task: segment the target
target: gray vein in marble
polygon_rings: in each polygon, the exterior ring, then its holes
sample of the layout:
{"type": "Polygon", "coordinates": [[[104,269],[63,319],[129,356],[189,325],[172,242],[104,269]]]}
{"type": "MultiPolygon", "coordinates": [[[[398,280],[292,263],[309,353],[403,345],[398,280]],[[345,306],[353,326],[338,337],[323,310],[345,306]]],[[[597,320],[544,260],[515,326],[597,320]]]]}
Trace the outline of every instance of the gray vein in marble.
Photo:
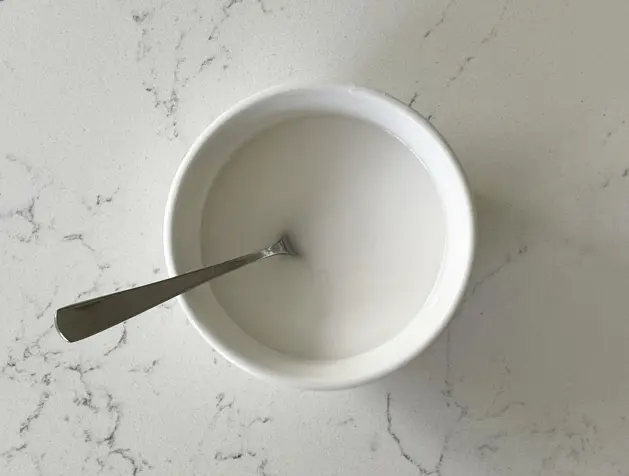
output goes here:
{"type": "Polygon", "coordinates": [[[354,418],[350,418],[352,417],[345,419],[337,423],[337,424],[335,425],[340,427],[350,425],[355,426],[355,422],[354,418]]]}
{"type": "MultiPolygon", "coordinates": [[[[248,449],[246,451],[242,450],[232,452],[228,452],[216,451],[214,454],[214,460],[218,462],[232,461],[236,461],[241,460],[245,457],[249,457],[255,459],[258,457],[258,453],[252,450],[248,449]]],[[[264,457],[260,459],[260,460],[256,469],[257,475],[260,476],[269,476],[269,472],[266,472],[266,468],[268,464],[268,458],[264,457]]]]}
{"type": "Polygon", "coordinates": [[[132,18],[135,23],[140,24],[144,23],[146,21],[151,19],[155,11],[154,9],[149,9],[151,10],[135,11],[132,14],[132,18]]]}
{"type": "Polygon", "coordinates": [[[217,411],[214,417],[214,421],[219,417],[224,410],[232,408],[235,402],[235,399],[232,399],[231,401],[224,403],[225,398],[225,394],[222,392],[216,396],[216,407],[217,411]]]}
{"type": "Polygon", "coordinates": [[[68,235],[69,239],[65,241],[78,242],[82,247],[90,252],[97,268],[98,268],[98,273],[96,277],[89,288],[79,292],[75,297],[75,301],[79,301],[86,297],[91,297],[100,287],[100,282],[103,277],[105,271],[111,268],[111,264],[106,262],[102,263],[97,254],[96,249],[89,245],[83,237],[83,234],[79,233],[79,234],[68,235]]]}
{"type": "MultiPolygon", "coordinates": [[[[160,102],[160,105],[163,106],[166,112],[166,117],[170,117],[176,113],[178,109],[179,105],[179,98],[177,90],[173,87],[171,90],[169,98],[160,102]]],[[[181,64],[177,59],[176,70],[181,64]]]]}
{"type": "Polygon", "coordinates": [[[120,187],[116,187],[112,194],[108,195],[104,195],[100,194],[97,195],[95,201],[95,206],[98,207],[102,205],[112,203],[115,197],[120,190],[120,187]]]}
{"type": "Polygon", "coordinates": [[[106,409],[109,414],[115,414],[114,424],[108,436],[103,439],[103,442],[107,444],[111,449],[115,444],[116,438],[116,434],[120,426],[122,419],[123,414],[122,413],[121,406],[115,402],[111,393],[107,392],[107,400],[106,409]]]}
{"type": "Polygon", "coordinates": [[[108,197],[103,197],[103,196],[99,194],[96,198],[96,206],[100,206],[102,204],[106,203],[110,203],[113,201],[113,197],[112,196],[108,197]]]}
{"type": "MultiPolygon", "coordinates": [[[[242,4],[245,0],[229,0],[221,6],[222,16],[216,23],[213,27],[208,37],[209,42],[218,38],[218,34],[221,28],[227,20],[231,17],[232,13],[232,9],[235,5],[242,4]]],[[[272,12],[266,7],[266,5],[263,0],[256,0],[256,2],[260,8],[261,12],[265,14],[272,12]]]]}
{"type": "Polygon", "coordinates": [[[432,122],[433,114],[429,114],[426,116],[422,115],[424,114],[416,108],[415,107],[416,102],[420,95],[418,92],[415,92],[412,97],[408,104],[408,106],[417,112],[419,112],[428,122],[432,122]]]}
{"type": "Polygon", "coordinates": [[[39,476],[44,476],[43,470],[42,467],[42,461],[46,455],[46,453],[42,453],[42,454],[38,456],[34,455],[29,455],[32,463],[36,471],[39,476]]]}
{"type": "MultiPolygon", "coordinates": [[[[26,160],[13,154],[5,154],[5,158],[7,162],[13,163],[17,164],[25,170],[33,184],[39,184],[34,187],[34,191],[29,198],[27,204],[0,215],[0,220],[19,216],[31,225],[31,232],[27,236],[15,235],[9,237],[25,243],[29,243],[34,242],[39,239],[39,233],[43,225],[47,225],[51,229],[53,224],[45,224],[36,220],[35,215],[35,206],[40,197],[42,191],[51,184],[51,180],[41,184],[41,178],[35,168],[26,160]]],[[[3,194],[0,191],[0,196],[3,194]]]]}
{"type": "Polygon", "coordinates": [[[449,78],[449,79],[446,84],[446,89],[454,82],[464,73],[468,66],[475,58],[474,56],[469,56],[464,59],[464,60],[460,65],[455,74],[449,78]]]}
{"type": "Polygon", "coordinates": [[[496,446],[491,444],[486,443],[481,445],[477,448],[477,450],[482,458],[485,459],[490,454],[494,454],[500,449],[496,446]]]}
{"type": "Polygon", "coordinates": [[[266,14],[271,13],[271,10],[267,8],[267,7],[264,0],[256,0],[262,12],[262,13],[266,14]]]}
{"type": "Polygon", "coordinates": [[[155,369],[159,362],[159,359],[154,359],[152,362],[147,365],[140,367],[135,367],[130,369],[129,372],[134,373],[141,373],[148,374],[152,373],[155,369]]]}
{"type": "Polygon", "coordinates": [[[127,462],[128,462],[131,467],[132,473],[130,473],[134,476],[146,469],[153,469],[153,467],[148,461],[144,459],[136,458],[133,454],[130,449],[124,448],[119,448],[111,451],[109,454],[112,455],[118,455],[127,462]]]}
{"type": "Polygon", "coordinates": [[[138,283],[132,282],[128,283],[130,282],[121,283],[117,281],[114,281],[114,287],[112,291],[113,292],[117,292],[121,290],[132,289],[138,286],[138,283]]]}
{"type": "Polygon", "coordinates": [[[85,393],[84,398],[76,397],[73,402],[78,406],[83,406],[98,415],[104,412],[113,419],[112,425],[106,436],[101,439],[96,439],[92,430],[88,428],[82,430],[83,442],[95,445],[95,448],[107,448],[107,453],[103,455],[99,449],[100,455],[95,460],[101,472],[112,464],[106,461],[113,456],[118,456],[129,463],[132,475],[148,469],[153,469],[152,465],[145,459],[140,456],[136,456],[129,448],[116,447],[117,439],[117,434],[123,419],[122,407],[107,388],[100,387],[99,390],[105,394],[106,400],[104,406],[95,399],[95,394],[86,378],[87,373],[100,369],[99,365],[86,366],[82,364],[73,364],[66,368],[78,374],[85,393]]]}
{"type": "Polygon", "coordinates": [[[26,208],[20,209],[16,211],[16,215],[20,216],[29,222],[32,227],[31,236],[27,239],[23,241],[30,242],[34,238],[36,238],[39,231],[41,227],[35,220],[34,209],[35,203],[35,199],[31,199],[29,204],[26,208]]]}
{"type": "MultiPolygon", "coordinates": [[[[507,6],[509,5],[505,2],[498,18],[487,34],[483,38],[480,43],[481,46],[486,44],[492,40],[497,36],[498,30],[498,26],[502,21],[507,11],[507,6]]],[[[460,65],[454,75],[450,77],[446,85],[446,89],[461,76],[467,69],[470,63],[476,59],[476,55],[468,55],[460,65]]]]}
{"type": "Polygon", "coordinates": [[[408,104],[409,107],[413,108],[414,105],[419,95],[416,91],[408,104]]]}
{"type": "Polygon", "coordinates": [[[52,377],[49,371],[43,374],[29,370],[28,364],[30,360],[35,358],[43,360],[43,363],[50,365],[54,368],[58,368],[62,363],[56,362],[51,357],[61,355],[63,352],[52,350],[42,351],[41,346],[41,341],[53,331],[54,325],[52,324],[33,340],[29,342],[24,339],[24,327],[22,318],[22,325],[20,333],[12,339],[16,344],[24,346],[21,352],[16,348],[9,349],[7,360],[0,368],[0,376],[14,381],[25,380],[32,385],[41,384],[48,387],[52,381],[52,377]]]}
{"type": "Polygon", "coordinates": [[[51,393],[47,390],[41,393],[40,398],[37,404],[35,409],[31,412],[21,424],[19,430],[19,435],[21,436],[25,433],[29,431],[32,423],[39,418],[42,414],[45,406],[51,395],[51,393]]]}
{"type": "Polygon", "coordinates": [[[495,412],[488,413],[485,417],[478,421],[482,421],[488,419],[498,418],[502,416],[510,410],[515,407],[524,407],[525,403],[521,401],[517,401],[515,402],[511,402],[506,404],[495,412]]]}
{"type": "MultiPolygon", "coordinates": [[[[5,59],[1,59],[0,62],[0,64],[4,65],[5,68],[11,73],[15,73],[15,69],[9,61],[5,59]]],[[[0,0],[1,1],[3,0],[0,0]]]]}
{"type": "Polygon", "coordinates": [[[85,297],[89,297],[92,294],[99,289],[99,276],[89,288],[83,291],[79,292],[76,296],[75,300],[77,301],[81,300],[85,297]]]}
{"type": "Polygon", "coordinates": [[[215,25],[214,25],[208,36],[208,41],[213,41],[217,39],[217,37],[220,27],[221,24],[217,24],[215,25]]]}
{"type": "Polygon", "coordinates": [[[496,38],[498,31],[498,26],[502,21],[507,11],[508,4],[505,0],[502,10],[497,20],[488,33],[481,41],[481,45],[487,43],[496,38]]]}
{"type": "Polygon", "coordinates": [[[499,431],[487,437],[486,442],[478,446],[476,450],[483,459],[488,459],[502,449],[500,444],[506,439],[519,435],[531,439],[539,440],[540,443],[545,443],[546,450],[540,461],[540,474],[546,474],[556,468],[557,461],[562,456],[566,459],[579,463],[587,452],[591,450],[590,438],[597,433],[596,425],[588,425],[587,417],[582,418],[584,428],[577,431],[567,430],[559,426],[539,427],[535,424],[513,431],[499,431]]]}
{"type": "Polygon", "coordinates": [[[446,364],[444,383],[445,385],[445,389],[443,393],[447,397],[451,397],[452,393],[451,372],[452,374],[451,353],[451,327],[448,326],[445,330],[446,344],[445,356],[446,364]]]}
{"type": "Polygon", "coordinates": [[[369,447],[371,452],[377,452],[380,447],[380,441],[379,434],[377,433],[376,432],[370,440],[370,442],[369,447]]]}
{"type": "Polygon", "coordinates": [[[33,168],[29,163],[24,160],[21,159],[17,156],[13,154],[6,154],[5,157],[7,161],[19,164],[21,166],[32,176],[36,175],[35,174],[33,168]]]}
{"type": "Polygon", "coordinates": [[[146,28],[141,28],[140,33],[140,39],[137,44],[135,57],[137,62],[141,62],[152,50],[152,46],[146,43],[147,37],[150,31],[146,28]]]}
{"type": "Polygon", "coordinates": [[[214,455],[214,459],[217,461],[235,460],[240,459],[245,455],[242,451],[231,453],[229,453],[225,454],[220,451],[216,451],[214,455]]]}
{"type": "MultiPolygon", "coordinates": [[[[165,118],[171,118],[170,124],[172,128],[172,137],[175,138],[179,137],[179,133],[177,127],[178,123],[177,119],[173,117],[177,111],[179,107],[179,94],[174,84],[172,88],[171,88],[169,96],[165,99],[158,99],[154,107],[162,107],[165,111],[165,118]]],[[[179,59],[176,59],[175,74],[181,63],[179,59]]]]}
{"type": "Polygon", "coordinates": [[[111,348],[104,353],[103,356],[106,357],[110,355],[117,350],[118,350],[122,347],[127,344],[127,339],[128,337],[127,332],[126,321],[121,324],[122,329],[120,337],[116,344],[111,348]]]}
{"type": "Polygon", "coordinates": [[[226,13],[231,9],[234,5],[243,3],[244,0],[227,0],[227,1],[222,7],[223,12],[226,13]]]}
{"type": "Polygon", "coordinates": [[[51,296],[48,300],[44,306],[39,306],[37,302],[32,298],[26,295],[24,298],[27,302],[41,308],[35,315],[35,320],[41,319],[51,308],[56,297],[58,292],[59,286],[56,284],[51,296]]]}
{"type": "Polygon", "coordinates": [[[252,420],[247,426],[247,428],[249,428],[255,424],[257,423],[262,424],[266,424],[272,422],[273,420],[272,418],[267,416],[268,417],[257,417],[252,420]]]}
{"type": "Polygon", "coordinates": [[[400,454],[403,458],[417,468],[420,474],[426,476],[439,473],[431,472],[427,471],[422,465],[415,461],[413,457],[408,454],[405,450],[400,439],[393,429],[393,425],[391,411],[391,393],[387,393],[386,402],[386,411],[387,427],[387,431],[389,435],[393,440],[397,446],[400,454]]]}
{"type": "Polygon", "coordinates": [[[460,412],[457,418],[457,422],[461,420],[467,416],[468,412],[467,406],[462,405],[453,397],[453,384],[451,379],[452,373],[451,352],[452,348],[451,341],[451,329],[449,326],[445,331],[446,342],[445,361],[446,365],[444,383],[444,388],[441,393],[445,397],[447,406],[449,407],[454,406],[460,412]]]}
{"type": "MultiPolygon", "coordinates": [[[[186,62],[187,58],[181,54],[182,52],[187,33],[186,31],[180,30],[177,41],[174,47],[175,57],[175,61],[172,72],[172,80],[166,97],[160,93],[156,85],[143,81],[143,86],[146,92],[150,92],[153,98],[154,108],[163,109],[166,119],[168,119],[170,130],[170,138],[175,139],[179,137],[178,122],[177,118],[175,117],[179,107],[179,90],[187,86],[190,76],[181,77],[181,66],[186,62]]],[[[137,46],[136,60],[139,62],[145,59],[146,55],[151,51],[151,47],[147,44],[147,39],[150,31],[148,27],[141,27],[141,36],[137,46]]],[[[152,13],[145,12],[141,15],[137,14],[137,21],[134,15],[134,20],[138,24],[142,25],[149,22],[152,18],[152,13]]],[[[156,79],[157,73],[155,69],[151,67],[151,78],[156,79]]]]}
{"type": "Polygon", "coordinates": [[[203,72],[206,68],[208,66],[216,59],[216,56],[209,56],[201,63],[198,69],[198,73],[199,73],[203,72]]]}
{"type": "Polygon", "coordinates": [[[88,443],[93,441],[93,436],[92,432],[88,429],[84,429],[83,432],[83,436],[84,442],[88,443]]]}
{"type": "Polygon", "coordinates": [[[442,12],[441,16],[437,22],[431,27],[425,33],[423,38],[426,39],[437,29],[445,22],[448,13],[450,9],[455,2],[455,0],[449,0],[442,12]]]}
{"type": "Polygon", "coordinates": [[[94,396],[93,391],[90,385],[86,380],[85,375],[101,367],[99,365],[84,368],[82,364],[73,364],[66,367],[69,370],[75,372],[79,375],[79,380],[83,387],[84,392],[84,396],[75,396],[73,402],[78,406],[86,407],[95,413],[99,413],[99,408],[94,404],[93,399],[94,396]]]}
{"type": "Polygon", "coordinates": [[[78,241],[83,246],[92,252],[93,252],[97,251],[84,240],[84,234],[82,233],[73,233],[63,236],[62,241],[67,242],[78,241]]]}
{"type": "MultiPolygon", "coordinates": [[[[482,39],[479,45],[482,47],[498,36],[498,27],[506,14],[508,5],[506,1],[504,2],[502,10],[497,19],[488,32],[482,39]]],[[[478,53],[466,56],[453,75],[446,81],[445,86],[446,90],[466,72],[469,65],[475,60],[478,53]]],[[[427,116],[427,120],[431,123],[439,110],[441,105],[437,104],[434,111],[427,116]]],[[[447,9],[452,2],[450,2],[446,8],[447,9]]],[[[444,23],[442,22],[438,24],[444,23]]]]}
{"type": "Polygon", "coordinates": [[[525,255],[528,251],[528,246],[524,245],[518,249],[517,253],[513,259],[511,252],[507,253],[504,259],[500,264],[490,271],[478,279],[470,286],[470,290],[463,300],[463,302],[475,295],[478,289],[482,286],[489,280],[497,275],[506,267],[517,259],[518,260],[525,255]]]}
{"type": "Polygon", "coordinates": [[[112,193],[108,195],[101,194],[97,194],[93,200],[92,199],[88,200],[84,198],[81,198],[81,202],[88,212],[92,215],[94,215],[105,205],[113,203],[115,197],[118,193],[120,191],[120,187],[116,187],[112,193]]]}
{"type": "Polygon", "coordinates": [[[23,443],[20,445],[11,447],[5,451],[1,453],[0,454],[0,458],[4,458],[6,462],[10,462],[12,458],[13,458],[19,453],[23,451],[27,448],[28,444],[27,443],[23,443]]]}
{"type": "Polygon", "coordinates": [[[54,324],[51,323],[49,327],[41,334],[31,343],[26,346],[23,352],[22,357],[22,361],[25,361],[35,356],[43,358],[46,363],[49,363],[49,357],[52,355],[59,355],[63,353],[60,351],[51,351],[41,352],[41,341],[48,335],[53,332],[54,328],[54,324]]]}
{"type": "Polygon", "coordinates": [[[9,379],[10,380],[16,380],[16,375],[13,374],[27,375],[34,378],[34,374],[30,373],[23,369],[17,367],[18,361],[12,356],[14,355],[10,355],[5,363],[0,369],[0,375],[9,379]]]}
{"type": "Polygon", "coordinates": [[[53,296],[43,308],[35,315],[35,319],[38,320],[42,318],[51,308],[58,291],[58,285],[56,285],[53,294],[53,296]]]}
{"type": "MultiPolygon", "coordinates": [[[[266,468],[268,461],[264,452],[257,449],[247,448],[247,444],[250,440],[246,433],[254,426],[271,424],[274,420],[271,416],[257,416],[248,422],[242,421],[242,417],[240,417],[240,411],[235,407],[235,399],[227,400],[225,392],[220,392],[216,397],[215,407],[216,411],[210,422],[209,429],[214,428],[219,419],[224,415],[229,412],[224,419],[225,422],[231,422],[237,426],[231,428],[235,430],[234,436],[237,438],[239,444],[236,448],[222,449],[213,448],[213,459],[217,462],[231,462],[251,458],[258,461],[257,475],[268,475],[266,468]]],[[[197,449],[197,455],[201,456],[207,453],[208,448],[204,447],[207,436],[206,432],[198,442],[197,449]]]]}
{"type": "Polygon", "coordinates": [[[262,459],[257,468],[257,470],[258,476],[271,476],[265,471],[267,464],[268,466],[268,460],[269,459],[266,458],[262,459]]]}
{"type": "Polygon", "coordinates": [[[605,140],[606,143],[608,141],[613,137],[620,131],[621,131],[626,124],[627,123],[627,119],[623,119],[616,127],[606,133],[605,140]]]}
{"type": "Polygon", "coordinates": [[[36,221],[34,210],[36,202],[40,195],[29,197],[28,203],[24,206],[0,215],[0,220],[18,216],[25,220],[30,225],[31,229],[27,236],[11,234],[7,236],[23,243],[31,243],[38,239],[41,228],[41,224],[36,221]]]}
{"type": "MultiPolygon", "coordinates": [[[[609,176],[602,182],[601,187],[603,189],[607,188],[615,179],[616,175],[614,174],[613,176],[609,176]]],[[[629,168],[624,168],[620,176],[623,179],[627,178],[629,174],[629,168]]]]}
{"type": "MultiPolygon", "coordinates": [[[[174,95],[176,98],[175,102],[170,105],[173,110],[169,109],[168,117],[176,113],[179,107],[179,96],[178,89],[186,87],[190,79],[190,75],[181,79],[181,67],[187,60],[187,58],[183,56],[178,56],[175,60],[175,65],[173,71],[173,86],[171,92],[171,102],[174,95]]],[[[182,32],[179,41],[182,42],[186,35],[182,32]]],[[[176,47],[176,51],[181,51],[181,46],[179,43],[176,47]]]]}
{"type": "Polygon", "coordinates": [[[50,386],[53,380],[52,377],[52,373],[50,372],[48,372],[41,377],[40,382],[45,386],[50,386]]]}

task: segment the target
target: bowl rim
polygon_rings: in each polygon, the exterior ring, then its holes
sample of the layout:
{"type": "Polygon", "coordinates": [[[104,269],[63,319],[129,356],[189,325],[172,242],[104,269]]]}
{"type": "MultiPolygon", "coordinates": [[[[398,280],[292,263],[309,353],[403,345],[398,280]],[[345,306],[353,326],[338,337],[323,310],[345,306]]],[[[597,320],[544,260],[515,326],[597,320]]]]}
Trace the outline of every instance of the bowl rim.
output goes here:
{"type": "Polygon", "coordinates": [[[392,95],[371,88],[344,83],[324,82],[302,82],[276,85],[248,96],[234,104],[214,119],[194,141],[184,156],[175,174],[169,190],[165,211],[163,230],[163,237],[166,267],[169,277],[177,275],[173,246],[173,230],[171,226],[175,212],[175,204],[185,175],[205,143],[221,126],[256,103],[291,92],[332,90],[337,92],[342,91],[352,94],[358,91],[362,94],[380,100],[388,107],[394,108],[427,132],[444,150],[462,187],[464,201],[460,204],[470,218],[466,233],[469,238],[469,248],[461,283],[440,322],[428,339],[400,358],[391,359],[388,364],[370,373],[341,381],[337,379],[324,380],[318,379],[314,381],[286,374],[243,358],[217,340],[201,326],[195,313],[186,300],[185,295],[179,295],[176,299],[185,312],[187,319],[208,344],[231,363],[252,375],[268,382],[294,387],[317,390],[331,390],[355,387],[381,378],[406,365],[430,346],[443,331],[462,302],[465,293],[468,286],[475,255],[477,235],[476,224],[476,215],[468,180],[453,150],[438,130],[425,118],[411,107],[392,95]]]}

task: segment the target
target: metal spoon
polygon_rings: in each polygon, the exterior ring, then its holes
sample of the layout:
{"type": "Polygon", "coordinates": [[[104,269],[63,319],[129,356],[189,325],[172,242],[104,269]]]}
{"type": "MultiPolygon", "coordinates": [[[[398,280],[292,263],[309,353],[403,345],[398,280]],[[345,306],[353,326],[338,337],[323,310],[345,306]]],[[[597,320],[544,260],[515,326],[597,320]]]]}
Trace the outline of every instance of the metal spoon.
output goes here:
{"type": "Polygon", "coordinates": [[[55,322],[57,330],[63,338],[69,342],[74,342],[96,334],[154,307],[215,278],[257,261],[277,255],[289,255],[296,256],[297,254],[287,235],[283,235],[276,243],[257,252],[249,254],[181,275],[146,285],[88,300],[58,309],[56,313],[55,322]]]}

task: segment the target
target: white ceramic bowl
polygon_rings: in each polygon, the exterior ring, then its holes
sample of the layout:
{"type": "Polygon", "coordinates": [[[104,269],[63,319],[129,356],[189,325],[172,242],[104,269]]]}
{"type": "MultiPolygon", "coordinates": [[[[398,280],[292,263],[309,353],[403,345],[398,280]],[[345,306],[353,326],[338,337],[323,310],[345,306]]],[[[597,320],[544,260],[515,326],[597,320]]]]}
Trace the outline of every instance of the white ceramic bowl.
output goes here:
{"type": "Polygon", "coordinates": [[[380,377],[402,366],[425,349],[446,325],[456,308],[465,290],[473,259],[475,232],[473,207],[464,175],[453,153],[444,140],[431,124],[404,104],[384,94],[360,87],[335,85],[277,86],[241,101],[223,114],[206,129],[190,148],[176,174],[167,202],[164,232],[166,262],[170,276],[180,274],[203,266],[200,242],[202,212],[212,180],[233,151],[262,130],[293,117],[326,113],[339,114],[364,120],[387,130],[399,138],[420,158],[436,185],[445,215],[446,241],[441,270],[430,296],[419,312],[402,331],[390,340],[371,350],[349,358],[321,361],[303,360],[277,352],[251,338],[227,316],[206,285],[178,297],[179,301],[194,326],[213,347],[232,363],[260,378],[303,388],[330,389],[354,386],[380,377]]]}

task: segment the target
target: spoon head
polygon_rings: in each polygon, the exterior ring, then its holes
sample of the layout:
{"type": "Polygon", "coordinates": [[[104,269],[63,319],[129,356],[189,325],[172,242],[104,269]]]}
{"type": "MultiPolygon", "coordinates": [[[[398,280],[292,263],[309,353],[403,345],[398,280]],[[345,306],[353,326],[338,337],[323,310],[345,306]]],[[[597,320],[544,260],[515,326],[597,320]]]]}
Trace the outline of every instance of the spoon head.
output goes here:
{"type": "Polygon", "coordinates": [[[281,237],[277,244],[279,247],[281,253],[294,256],[299,256],[298,251],[294,244],[294,240],[292,240],[288,233],[284,233],[281,237]]]}

